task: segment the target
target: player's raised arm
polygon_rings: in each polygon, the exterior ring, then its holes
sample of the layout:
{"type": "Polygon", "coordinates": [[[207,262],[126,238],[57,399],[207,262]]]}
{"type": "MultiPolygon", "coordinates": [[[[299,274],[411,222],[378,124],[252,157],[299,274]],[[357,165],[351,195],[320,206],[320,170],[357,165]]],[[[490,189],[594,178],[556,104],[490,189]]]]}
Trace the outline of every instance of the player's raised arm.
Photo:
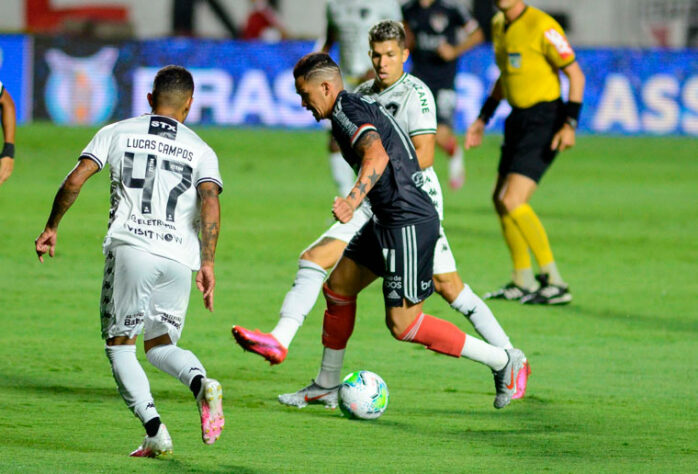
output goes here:
{"type": "Polygon", "coordinates": [[[334,203],[333,208],[333,213],[336,219],[343,223],[347,222],[351,219],[353,212],[360,204],[382,175],[389,161],[389,157],[382,144],[380,136],[375,130],[369,130],[362,135],[357,141],[354,148],[361,160],[361,165],[356,183],[346,198],[337,198],[334,203]]]}
{"type": "Polygon", "coordinates": [[[220,227],[220,207],[219,198],[220,188],[216,183],[210,182],[203,182],[198,186],[198,190],[201,201],[201,267],[196,276],[196,283],[199,290],[203,293],[204,305],[209,311],[213,311],[214,307],[214,298],[215,278],[214,269],[215,253],[220,227]]]}
{"type": "Polygon", "coordinates": [[[89,159],[81,159],[72,171],[70,172],[61,185],[54,199],[51,211],[43,232],[39,235],[35,241],[35,248],[39,261],[43,263],[43,255],[48,252],[52,258],[55,253],[55,248],[57,236],[57,228],[62,218],[77,198],[84,183],[99,170],[99,166],[93,161],[89,159]]]}
{"type": "Polygon", "coordinates": [[[14,101],[8,91],[4,89],[0,82],[0,102],[1,118],[4,140],[4,144],[0,156],[0,185],[9,178],[13,170],[14,164],[14,152],[16,120],[16,114],[14,101]]]}

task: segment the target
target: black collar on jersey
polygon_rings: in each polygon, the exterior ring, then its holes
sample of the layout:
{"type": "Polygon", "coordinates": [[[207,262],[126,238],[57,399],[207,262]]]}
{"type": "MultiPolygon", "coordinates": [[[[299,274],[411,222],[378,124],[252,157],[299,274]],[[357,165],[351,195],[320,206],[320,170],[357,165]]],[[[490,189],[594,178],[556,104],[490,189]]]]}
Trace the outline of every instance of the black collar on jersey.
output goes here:
{"type": "Polygon", "coordinates": [[[511,25],[518,20],[525,14],[528,9],[528,5],[525,5],[525,7],[519,15],[514,19],[510,22],[507,22],[505,17],[504,29],[505,33],[511,25]]]}

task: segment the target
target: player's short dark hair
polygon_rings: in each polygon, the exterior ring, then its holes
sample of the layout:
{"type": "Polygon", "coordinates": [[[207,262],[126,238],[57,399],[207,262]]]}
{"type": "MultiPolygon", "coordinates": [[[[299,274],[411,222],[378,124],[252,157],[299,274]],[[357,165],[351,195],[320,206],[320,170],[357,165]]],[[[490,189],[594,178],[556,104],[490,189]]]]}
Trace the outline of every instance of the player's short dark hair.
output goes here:
{"type": "Polygon", "coordinates": [[[294,79],[301,77],[303,77],[306,81],[317,74],[324,73],[330,73],[342,76],[339,67],[329,55],[325,53],[309,53],[301,58],[296,64],[293,71],[294,79]]]}
{"type": "Polygon", "coordinates": [[[406,45],[406,36],[404,28],[400,22],[392,20],[382,20],[371,27],[369,31],[369,44],[393,40],[396,40],[401,49],[404,49],[406,45]]]}
{"type": "Polygon", "coordinates": [[[169,65],[160,69],[157,73],[154,79],[152,92],[154,103],[159,104],[161,99],[172,101],[186,100],[194,91],[194,81],[190,72],[183,67],[175,65],[169,65]]]}

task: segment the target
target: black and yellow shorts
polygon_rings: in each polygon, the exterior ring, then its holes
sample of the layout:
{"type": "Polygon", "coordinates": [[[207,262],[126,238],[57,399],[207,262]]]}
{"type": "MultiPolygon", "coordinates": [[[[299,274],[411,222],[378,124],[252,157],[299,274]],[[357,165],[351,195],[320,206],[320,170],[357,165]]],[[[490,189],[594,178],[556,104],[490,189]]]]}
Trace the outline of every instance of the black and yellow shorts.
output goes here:
{"type": "Polygon", "coordinates": [[[564,103],[560,100],[539,103],[529,108],[521,109],[515,107],[505,121],[504,134],[504,141],[501,148],[501,154],[498,171],[501,176],[513,173],[521,174],[538,182],[555,158],[557,151],[550,149],[553,136],[560,130],[566,119],[564,103]]]}

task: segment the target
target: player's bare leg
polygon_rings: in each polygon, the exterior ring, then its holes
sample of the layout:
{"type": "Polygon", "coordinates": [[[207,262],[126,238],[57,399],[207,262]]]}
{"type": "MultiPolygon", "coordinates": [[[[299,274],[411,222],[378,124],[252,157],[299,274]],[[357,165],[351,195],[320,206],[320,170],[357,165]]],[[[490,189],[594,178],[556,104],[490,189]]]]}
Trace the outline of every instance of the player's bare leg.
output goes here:
{"type": "Polygon", "coordinates": [[[444,124],[437,124],[436,142],[439,147],[447,153],[449,161],[449,186],[455,190],[459,189],[464,185],[466,177],[466,172],[464,154],[463,149],[461,148],[458,140],[450,127],[444,124]]]}
{"type": "Polygon", "coordinates": [[[308,313],[312,310],[329,269],[333,268],[341,256],[347,244],[343,241],[337,239],[325,237],[317,241],[302,253],[299,262],[299,268],[292,287],[286,295],[281,308],[279,321],[271,333],[264,333],[258,330],[251,331],[239,325],[233,326],[232,332],[236,340],[244,349],[262,356],[273,365],[283,362],[287,354],[289,346],[305,319],[308,313]]]}

